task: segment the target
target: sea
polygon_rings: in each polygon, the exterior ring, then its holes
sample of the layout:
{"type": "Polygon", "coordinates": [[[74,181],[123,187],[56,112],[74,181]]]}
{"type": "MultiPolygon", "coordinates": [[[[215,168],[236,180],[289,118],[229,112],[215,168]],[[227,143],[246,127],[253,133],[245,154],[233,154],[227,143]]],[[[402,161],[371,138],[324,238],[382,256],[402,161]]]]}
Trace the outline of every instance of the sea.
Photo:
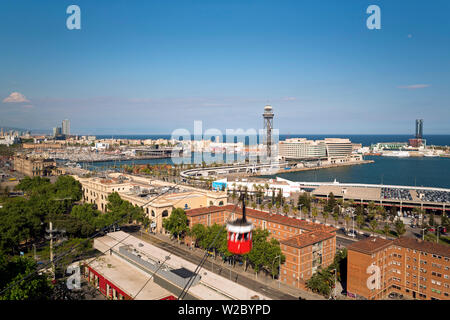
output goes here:
{"type": "MultiPolygon", "coordinates": [[[[409,138],[414,138],[413,135],[409,135],[405,134],[401,135],[351,135],[339,134],[335,135],[329,134],[324,135],[314,134],[280,134],[278,140],[282,141],[288,138],[306,138],[309,140],[320,140],[326,138],[349,138],[354,143],[360,143],[364,146],[368,146],[380,142],[408,142],[409,138]]],[[[169,134],[154,134],[152,135],[96,135],[97,139],[143,139],[141,140],[150,139],[170,139],[173,137],[169,134]]],[[[450,135],[428,135],[423,137],[426,141],[427,145],[450,146],[450,135]]],[[[232,142],[243,141],[248,145],[250,140],[248,136],[239,136],[234,138],[232,142]]],[[[200,139],[202,138],[191,135],[191,139],[200,139]]],[[[223,135],[222,141],[226,141],[226,136],[223,135]]],[[[263,143],[259,141],[259,137],[255,137],[258,143],[263,143]]],[[[214,142],[215,137],[211,138],[214,142]]],[[[172,138],[178,138],[177,136],[172,138]]]]}
{"type": "MultiPolygon", "coordinates": [[[[392,185],[415,186],[450,188],[450,158],[438,157],[409,157],[405,158],[374,156],[365,156],[363,159],[374,160],[374,163],[316,170],[284,173],[266,177],[274,177],[278,176],[293,181],[326,182],[336,181],[346,183],[387,184],[392,185]]],[[[104,169],[114,165],[118,166],[122,164],[150,164],[165,163],[169,164],[178,163],[202,163],[223,162],[225,156],[232,157],[236,160],[240,161],[244,160],[244,156],[234,155],[192,153],[190,157],[143,160],[92,163],[93,166],[99,169],[104,169]]],[[[364,146],[369,146],[378,142],[408,142],[412,135],[299,135],[280,135],[280,141],[290,138],[303,137],[309,139],[318,140],[327,137],[348,138],[354,143],[360,143],[364,146]]],[[[118,139],[170,139],[171,135],[125,135],[121,136],[99,135],[97,139],[106,139],[112,137],[118,139]]],[[[429,135],[424,137],[428,145],[450,146],[450,135],[429,135]]]]}

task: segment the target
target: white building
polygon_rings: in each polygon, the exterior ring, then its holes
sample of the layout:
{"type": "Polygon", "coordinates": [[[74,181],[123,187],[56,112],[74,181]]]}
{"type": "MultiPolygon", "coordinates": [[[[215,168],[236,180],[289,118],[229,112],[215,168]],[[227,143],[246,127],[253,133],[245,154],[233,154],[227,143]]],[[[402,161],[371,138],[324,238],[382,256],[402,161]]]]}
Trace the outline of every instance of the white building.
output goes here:
{"type": "Polygon", "coordinates": [[[311,159],[326,158],[347,157],[352,154],[352,144],[349,139],[333,138],[327,138],[323,140],[308,140],[305,138],[293,138],[279,142],[279,154],[282,158],[289,159],[311,159]]]}

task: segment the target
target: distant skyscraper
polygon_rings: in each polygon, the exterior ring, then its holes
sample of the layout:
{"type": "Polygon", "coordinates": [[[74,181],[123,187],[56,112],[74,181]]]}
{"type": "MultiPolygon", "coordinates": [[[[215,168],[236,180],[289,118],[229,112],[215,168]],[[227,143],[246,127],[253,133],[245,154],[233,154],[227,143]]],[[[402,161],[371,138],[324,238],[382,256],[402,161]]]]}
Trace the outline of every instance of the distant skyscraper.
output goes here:
{"type": "Polygon", "coordinates": [[[56,127],[54,128],[53,129],[53,136],[56,136],[61,135],[62,132],[61,127],[56,127]]]}
{"type": "Polygon", "coordinates": [[[62,134],[66,135],[70,135],[70,121],[66,119],[62,121],[62,134]]]}
{"type": "Polygon", "coordinates": [[[416,119],[416,129],[415,138],[418,139],[422,139],[423,137],[423,119],[416,119]]]}

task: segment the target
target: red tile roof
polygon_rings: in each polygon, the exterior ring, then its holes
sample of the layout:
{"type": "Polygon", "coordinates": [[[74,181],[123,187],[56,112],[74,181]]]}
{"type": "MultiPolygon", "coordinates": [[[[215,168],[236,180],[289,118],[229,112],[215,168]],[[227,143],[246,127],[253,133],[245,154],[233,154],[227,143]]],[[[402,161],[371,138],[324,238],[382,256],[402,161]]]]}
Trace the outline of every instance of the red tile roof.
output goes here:
{"type": "MultiPolygon", "coordinates": [[[[336,231],[337,229],[333,227],[320,224],[297,219],[270,213],[250,208],[246,208],[246,214],[248,217],[261,219],[270,222],[293,227],[309,231],[319,231],[331,233],[336,231]]],[[[242,215],[242,208],[238,206],[231,204],[230,205],[220,206],[213,206],[187,210],[186,213],[189,216],[193,216],[215,212],[223,210],[230,212],[234,212],[238,214],[242,215]]]]}
{"type": "Polygon", "coordinates": [[[331,234],[327,232],[317,231],[313,231],[315,232],[311,232],[298,235],[285,240],[280,241],[281,244],[287,245],[293,247],[301,248],[312,245],[318,242],[326,240],[334,237],[335,235],[331,234]]]}
{"type": "Polygon", "coordinates": [[[212,206],[208,207],[204,207],[193,209],[185,210],[186,215],[189,216],[195,216],[210,213],[219,211],[223,211],[225,210],[225,206],[212,206]]]}
{"type": "Polygon", "coordinates": [[[393,241],[391,240],[384,239],[377,237],[369,237],[369,238],[358,241],[351,244],[347,247],[348,250],[352,250],[368,254],[372,254],[381,250],[391,245],[392,245],[393,241]]]}
{"type": "Polygon", "coordinates": [[[401,237],[401,238],[394,240],[394,244],[402,247],[429,253],[434,254],[440,255],[446,257],[450,257],[450,246],[436,243],[427,241],[423,241],[407,237],[401,237]]]}

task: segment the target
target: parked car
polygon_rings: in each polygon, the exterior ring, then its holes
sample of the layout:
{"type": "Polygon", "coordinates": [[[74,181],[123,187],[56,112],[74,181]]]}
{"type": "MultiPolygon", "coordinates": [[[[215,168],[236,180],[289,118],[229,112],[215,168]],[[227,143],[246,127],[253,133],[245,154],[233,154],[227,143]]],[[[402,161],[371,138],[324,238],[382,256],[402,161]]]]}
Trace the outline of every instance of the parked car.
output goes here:
{"type": "Polygon", "coordinates": [[[355,233],[351,231],[347,233],[347,236],[354,238],[356,237],[356,233],[355,233]]]}

